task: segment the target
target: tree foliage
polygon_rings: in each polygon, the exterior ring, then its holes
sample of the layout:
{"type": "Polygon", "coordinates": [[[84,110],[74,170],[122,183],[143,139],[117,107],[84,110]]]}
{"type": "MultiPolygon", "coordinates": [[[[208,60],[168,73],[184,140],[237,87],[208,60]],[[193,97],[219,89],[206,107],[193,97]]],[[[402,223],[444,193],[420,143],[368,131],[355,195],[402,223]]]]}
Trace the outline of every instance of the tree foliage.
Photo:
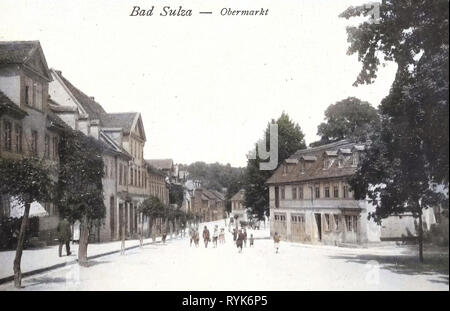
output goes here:
{"type": "Polygon", "coordinates": [[[321,136],[321,142],[326,143],[343,139],[348,139],[356,141],[366,141],[371,132],[372,132],[378,128],[380,120],[377,110],[367,102],[354,97],[349,97],[329,106],[325,112],[325,121],[318,126],[318,135],[321,136]]]}
{"type": "Polygon", "coordinates": [[[62,136],[59,150],[60,158],[58,186],[58,204],[62,216],[67,217],[73,221],[80,220],[84,217],[91,223],[98,223],[105,217],[106,209],[104,203],[102,181],[104,174],[104,165],[102,156],[104,149],[103,145],[99,141],[80,132],[74,131],[68,131],[62,136]]]}
{"type": "MultiPolygon", "coordinates": [[[[273,174],[274,170],[260,170],[259,165],[262,161],[257,154],[256,159],[248,159],[247,166],[244,178],[244,188],[246,192],[245,199],[245,206],[249,208],[251,214],[256,214],[259,219],[260,219],[269,214],[269,197],[268,188],[265,183],[269,177],[273,174]]],[[[272,120],[266,127],[264,139],[267,144],[267,150],[269,147],[269,133],[270,123],[278,123],[278,165],[298,150],[306,148],[303,132],[298,124],[293,122],[287,114],[284,111],[281,116],[276,121],[272,120]]]]}
{"type": "Polygon", "coordinates": [[[53,199],[52,195],[55,189],[55,184],[56,172],[43,160],[36,158],[10,159],[0,158],[0,194],[13,196],[23,203],[36,201],[43,202],[51,202],[53,199]]]}
{"type": "Polygon", "coordinates": [[[169,203],[172,204],[176,204],[177,206],[181,206],[183,202],[184,191],[183,190],[183,186],[178,184],[172,184],[174,183],[170,184],[169,197],[169,203]]]}
{"type": "Polygon", "coordinates": [[[194,180],[199,180],[204,187],[218,191],[223,192],[224,188],[229,188],[233,184],[238,181],[241,177],[244,169],[242,168],[233,167],[229,164],[224,165],[219,163],[214,163],[208,164],[204,162],[198,161],[186,166],[186,169],[189,173],[189,177],[194,180]]]}
{"type": "Polygon", "coordinates": [[[166,217],[167,214],[166,207],[157,196],[149,196],[151,197],[147,198],[139,205],[138,210],[146,216],[154,218],[162,218],[166,217]]]}

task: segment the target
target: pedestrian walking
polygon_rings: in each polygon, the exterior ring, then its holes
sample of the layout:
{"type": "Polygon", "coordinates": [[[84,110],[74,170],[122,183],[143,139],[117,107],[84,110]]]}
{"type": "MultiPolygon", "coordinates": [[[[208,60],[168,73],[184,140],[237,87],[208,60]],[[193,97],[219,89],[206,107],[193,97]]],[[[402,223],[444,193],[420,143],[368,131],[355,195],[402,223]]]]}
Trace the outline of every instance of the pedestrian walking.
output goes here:
{"type": "Polygon", "coordinates": [[[208,245],[208,244],[210,241],[210,233],[206,225],[205,227],[204,225],[203,236],[205,247],[206,249],[208,245]]]}
{"type": "Polygon", "coordinates": [[[233,228],[233,241],[236,241],[237,239],[237,233],[238,233],[236,229],[237,228],[233,228]]]}
{"type": "Polygon", "coordinates": [[[191,248],[193,241],[194,243],[195,233],[194,228],[191,226],[189,229],[190,245],[191,248]]]}
{"type": "Polygon", "coordinates": [[[197,248],[199,247],[199,234],[198,229],[197,227],[194,231],[194,243],[197,248]]]}
{"type": "Polygon", "coordinates": [[[254,243],[254,238],[252,233],[250,236],[249,243],[250,241],[250,247],[253,247],[254,243]]]}
{"type": "Polygon", "coordinates": [[[221,229],[219,236],[219,243],[224,244],[225,242],[225,232],[224,230],[226,229],[222,228],[221,229]]]}
{"type": "Polygon", "coordinates": [[[274,240],[274,244],[276,252],[277,253],[279,252],[280,242],[280,237],[276,231],[273,238],[274,240]]]}
{"type": "Polygon", "coordinates": [[[213,232],[213,244],[215,249],[217,246],[218,239],[219,235],[219,232],[218,225],[216,225],[213,232]]]}
{"type": "Polygon", "coordinates": [[[239,253],[243,252],[242,251],[243,243],[244,239],[244,235],[242,231],[243,230],[239,230],[239,232],[237,236],[236,243],[236,245],[238,249],[239,253]]]}
{"type": "Polygon", "coordinates": [[[162,241],[164,245],[166,240],[167,234],[167,232],[165,228],[162,230],[162,241]]]}
{"type": "Polygon", "coordinates": [[[64,244],[66,249],[66,254],[67,256],[71,255],[70,249],[70,245],[71,233],[70,223],[64,217],[59,223],[57,227],[57,234],[59,242],[59,246],[58,250],[59,254],[59,257],[62,257],[62,248],[64,244]]]}

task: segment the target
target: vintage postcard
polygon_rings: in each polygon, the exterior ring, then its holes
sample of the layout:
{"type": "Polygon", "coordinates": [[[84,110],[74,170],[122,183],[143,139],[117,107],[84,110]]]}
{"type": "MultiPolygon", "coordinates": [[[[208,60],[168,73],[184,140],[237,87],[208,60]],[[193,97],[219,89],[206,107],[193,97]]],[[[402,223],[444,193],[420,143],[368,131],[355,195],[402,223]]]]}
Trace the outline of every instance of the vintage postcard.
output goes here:
{"type": "Polygon", "coordinates": [[[449,291],[449,175],[449,0],[309,0],[287,1],[263,0],[121,0],[0,0],[0,291],[149,291],[182,292],[182,297],[173,300],[181,309],[277,306],[268,291],[449,291]],[[214,291],[227,292],[252,291],[254,295],[214,295],[214,291]]]}

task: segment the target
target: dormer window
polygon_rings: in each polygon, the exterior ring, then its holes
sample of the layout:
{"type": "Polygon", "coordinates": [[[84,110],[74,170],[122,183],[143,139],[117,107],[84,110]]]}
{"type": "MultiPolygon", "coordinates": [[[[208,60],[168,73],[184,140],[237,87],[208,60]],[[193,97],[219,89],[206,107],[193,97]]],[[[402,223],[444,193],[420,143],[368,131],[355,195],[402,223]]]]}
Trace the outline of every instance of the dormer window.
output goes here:
{"type": "Polygon", "coordinates": [[[326,157],[324,157],[323,163],[323,167],[324,169],[328,169],[329,165],[329,159],[326,157]]]}
{"type": "Polygon", "coordinates": [[[305,172],[305,162],[303,161],[301,161],[300,170],[303,175],[305,172]]]}
{"type": "Polygon", "coordinates": [[[283,176],[287,175],[287,165],[283,165],[283,176]]]}

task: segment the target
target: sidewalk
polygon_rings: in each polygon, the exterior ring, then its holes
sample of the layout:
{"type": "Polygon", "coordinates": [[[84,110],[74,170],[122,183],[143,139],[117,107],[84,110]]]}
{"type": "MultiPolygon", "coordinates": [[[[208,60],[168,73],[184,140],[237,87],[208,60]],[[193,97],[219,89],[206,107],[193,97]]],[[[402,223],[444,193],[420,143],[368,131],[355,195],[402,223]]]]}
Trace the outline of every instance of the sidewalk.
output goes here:
{"type": "MultiPolygon", "coordinates": [[[[58,257],[58,245],[35,249],[28,249],[23,251],[21,262],[21,266],[22,276],[24,277],[45,271],[76,263],[78,256],[78,244],[70,244],[72,254],[69,256],[65,256],[65,247],[63,247],[63,257],[58,257]]],[[[115,241],[111,242],[90,244],[88,246],[88,259],[92,259],[98,257],[120,252],[121,241],[115,241]]],[[[0,252],[0,284],[2,284],[13,280],[13,263],[16,251],[12,250],[13,251],[4,251],[0,252]]],[[[126,250],[127,250],[139,247],[139,240],[126,240],[125,244],[126,250]]],[[[149,245],[153,243],[153,239],[149,238],[144,240],[144,245],[149,245]]],[[[161,243],[161,237],[157,237],[155,243],[161,243]]],[[[170,241],[170,234],[166,239],[170,241]]]]}

